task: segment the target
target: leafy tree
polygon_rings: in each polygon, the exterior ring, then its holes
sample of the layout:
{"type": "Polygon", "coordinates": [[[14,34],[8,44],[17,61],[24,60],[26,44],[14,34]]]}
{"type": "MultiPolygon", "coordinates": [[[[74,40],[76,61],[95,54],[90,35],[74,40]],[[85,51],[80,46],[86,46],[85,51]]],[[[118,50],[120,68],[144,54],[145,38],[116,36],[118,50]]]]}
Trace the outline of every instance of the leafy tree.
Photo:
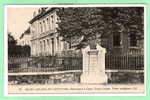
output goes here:
{"type": "Polygon", "coordinates": [[[17,42],[11,34],[12,33],[8,33],[8,56],[30,56],[31,49],[30,46],[26,45],[25,46],[17,45],[17,42]]]}
{"type": "Polygon", "coordinates": [[[13,53],[14,55],[16,51],[15,50],[15,49],[17,42],[11,34],[9,31],[8,36],[8,54],[9,56],[13,56],[13,53]]]}
{"type": "Polygon", "coordinates": [[[75,42],[77,44],[72,46],[77,47],[75,48],[79,49],[91,43],[91,41],[94,41],[99,42],[101,38],[106,37],[114,32],[122,32],[126,34],[135,33],[139,35],[139,39],[141,39],[141,37],[143,34],[143,8],[139,7],[113,7],[109,8],[103,7],[80,7],[78,8],[60,8],[57,14],[59,17],[58,27],[57,30],[60,36],[62,36],[64,41],[66,41],[71,44],[72,44],[75,42]]]}
{"type": "Polygon", "coordinates": [[[129,35],[132,33],[136,33],[138,37],[139,36],[143,36],[144,31],[143,29],[144,25],[143,16],[144,9],[141,7],[116,7],[112,8],[104,8],[103,11],[107,13],[104,13],[104,20],[108,27],[108,30],[110,30],[105,32],[122,32],[129,35]]]}
{"type": "Polygon", "coordinates": [[[101,9],[97,8],[63,8],[59,10],[58,15],[60,19],[60,23],[58,23],[58,29],[57,29],[60,34],[59,35],[63,37],[63,39],[69,43],[73,44],[75,41],[76,43],[75,47],[80,48],[84,47],[86,45],[90,43],[88,42],[98,37],[102,32],[103,29],[104,31],[104,21],[102,20],[101,9]]]}
{"type": "Polygon", "coordinates": [[[8,33],[8,46],[16,45],[17,43],[17,42],[11,34],[12,33],[8,33]]]}

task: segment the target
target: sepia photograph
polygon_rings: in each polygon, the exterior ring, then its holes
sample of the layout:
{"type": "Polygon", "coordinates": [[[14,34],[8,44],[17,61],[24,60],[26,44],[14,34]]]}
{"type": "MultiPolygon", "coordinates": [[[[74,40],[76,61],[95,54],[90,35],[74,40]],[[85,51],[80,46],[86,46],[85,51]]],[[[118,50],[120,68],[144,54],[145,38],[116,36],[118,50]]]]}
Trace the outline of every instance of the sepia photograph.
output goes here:
{"type": "Polygon", "coordinates": [[[111,5],[97,5],[92,4],[88,5],[9,5],[5,6],[5,27],[7,46],[6,50],[7,55],[6,58],[7,66],[5,66],[6,70],[6,80],[5,84],[8,95],[31,94],[59,94],[63,95],[72,94],[84,95],[89,94],[128,94],[145,94],[146,88],[145,53],[145,7],[144,5],[138,5],[134,4],[130,5],[126,4],[111,5]]]}

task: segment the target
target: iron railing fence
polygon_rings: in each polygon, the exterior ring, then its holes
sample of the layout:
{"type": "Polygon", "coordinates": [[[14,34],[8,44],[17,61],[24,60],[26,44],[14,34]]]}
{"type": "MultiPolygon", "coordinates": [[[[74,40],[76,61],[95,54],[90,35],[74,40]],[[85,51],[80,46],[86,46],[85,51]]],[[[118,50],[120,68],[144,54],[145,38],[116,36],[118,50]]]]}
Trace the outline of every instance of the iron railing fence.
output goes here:
{"type": "Polygon", "coordinates": [[[58,71],[75,70],[82,70],[82,57],[61,57],[53,56],[50,56],[46,57],[22,57],[24,58],[20,57],[9,57],[8,60],[8,72],[12,73],[13,72],[51,72],[58,71]]]}
{"type": "MultiPolygon", "coordinates": [[[[9,57],[8,60],[8,72],[12,73],[15,72],[51,72],[58,71],[75,70],[82,70],[82,56],[44,56],[42,57],[9,57]]],[[[108,70],[143,70],[144,68],[144,55],[142,54],[130,55],[132,54],[119,55],[115,55],[106,53],[105,58],[105,69],[108,70]]]]}
{"type": "Polygon", "coordinates": [[[144,55],[142,54],[138,54],[134,55],[130,54],[120,55],[106,54],[105,59],[105,67],[106,65],[105,69],[108,70],[143,70],[144,68],[144,55]]]}

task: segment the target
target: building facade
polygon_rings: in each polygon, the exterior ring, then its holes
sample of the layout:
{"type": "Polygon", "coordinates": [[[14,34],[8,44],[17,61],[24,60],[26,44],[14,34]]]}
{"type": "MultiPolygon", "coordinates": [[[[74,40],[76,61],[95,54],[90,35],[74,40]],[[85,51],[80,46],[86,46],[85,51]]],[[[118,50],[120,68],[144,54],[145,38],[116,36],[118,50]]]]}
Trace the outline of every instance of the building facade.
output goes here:
{"type": "Polygon", "coordinates": [[[18,44],[19,45],[23,46],[27,45],[31,47],[31,37],[30,28],[29,28],[23,33],[22,34],[19,39],[18,44]]]}
{"type": "Polygon", "coordinates": [[[33,17],[29,22],[30,23],[31,33],[31,56],[42,56],[55,55],[55,54],[60,52],[65,49],[67,49],[67,47],[64,47],[68,44],[62,41],[61,42],[61,37],[58,37],[58,34],[56,28],[58,27],[57,23],[59,20],[56,13],[57,13],[58,9],[56,8],[50,8],[44,7],[46,8],[41,8],[37,11],[39,12],[34,12],[33,17]]]}

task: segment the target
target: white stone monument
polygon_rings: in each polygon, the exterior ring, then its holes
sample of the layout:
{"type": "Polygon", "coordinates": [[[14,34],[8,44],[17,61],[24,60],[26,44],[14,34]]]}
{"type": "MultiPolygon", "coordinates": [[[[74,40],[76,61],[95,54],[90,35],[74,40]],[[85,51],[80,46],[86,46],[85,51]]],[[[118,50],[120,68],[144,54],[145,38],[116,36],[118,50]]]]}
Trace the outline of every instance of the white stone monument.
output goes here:
{"type": "Polygon", "coordinates": [[[82,50],[83,56],[83,72],[81,76],[81,83],[88,84],[103,84],[107,83],[107,75],[105,73],[105,57],[106,49],[101,47],[101,46],[97,44],[96,47],[96,49],[90,49],[90,46],[88,46],[84,49],[82,50]]]}

